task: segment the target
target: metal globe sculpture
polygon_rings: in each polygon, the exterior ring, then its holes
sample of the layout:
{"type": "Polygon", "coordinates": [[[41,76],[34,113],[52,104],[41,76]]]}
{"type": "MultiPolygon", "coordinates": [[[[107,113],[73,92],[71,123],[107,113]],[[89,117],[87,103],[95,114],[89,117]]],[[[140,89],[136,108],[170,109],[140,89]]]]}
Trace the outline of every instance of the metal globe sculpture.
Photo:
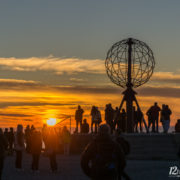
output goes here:
{"type": "MultiPolygon", "coordinates": [[[[111,81],[117,85],[127,89],[123,93],[124,95],[120,105],[119,110],[120,112],[124,102],[126,103],[126,112],[127,116],[126,123],[126,132],[130,133],[134,132],[135,116],[134,118],[135,110],[135,104],[138,111],[141,111],[137,100],[135,94],[138,94],[132,89],[140,86],[144,84],[149,80],[153,73],[155,66],[155,62],[152,50],[151,50],[147,44],[141,41],[132,38],[128,38],[123,40],[116,43],[109,49],[105,62],[106,70],[107,74],[111,81]]],[[[143,117],[144,125],[148,133],[148,127],[143,117]]]]}
{"type": "Polygon", "coordinates": [[[146,83],[150,78],[152,76],[155,65],[155,62],[152,50],[151,50],[147,44],[141,41],[132,38],[128,38],[118,42],[113,45],[108,51],[105,63],[107,74],[113,83],[124,88],[126,87],[128,83],[131,83],[132,87],[136,88],[146,83]],[[129,55],[130,53],[131,55],[131,62],[128,61],[129,55]],[[130,78],[130,82],[128,82],[128,78],[130,78]],[[129,69],[132,72],[128,72],[129,69]],[[130,77],[128,77],[129,75],[130,73],[130,77]]]}

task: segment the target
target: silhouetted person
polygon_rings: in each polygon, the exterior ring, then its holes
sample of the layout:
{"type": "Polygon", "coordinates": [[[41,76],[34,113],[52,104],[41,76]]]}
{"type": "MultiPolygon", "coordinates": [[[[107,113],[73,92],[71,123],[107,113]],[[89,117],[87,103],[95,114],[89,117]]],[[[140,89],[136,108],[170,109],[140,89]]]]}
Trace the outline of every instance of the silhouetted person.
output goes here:
{"type": "Polygon", "coordinates": [[[47,141],[48,133],[48,129],[46,124],[43,124],[42,133],[42,137],[44,144],[45,148],[45,152],[47,148],[47,141]]]}
{"type": "MultiPolygon", "coordinates": [[[[121,130],[119,129],[118,128],[115,132],[115,138],[116,142],[120,145],[123,151],[125,156],[127,156],[130,152],[130,145],[128,141],[124,138],[121,136],[121,130]]],[[[123,170],[122,175],[124,178],[125,179],[130,179],[130,178],[123,170]]]]}
{"type": "Polygon", "coordinates": [[[135,131],[138,132],[138,124],[139,126],[140,132],[142,132],[142,123],[143,115],[142,111],[138,108],[136,112],[136,120],[135,127],[135,131]]]}
{"type": "Polygon", "coordinates": [[[176,133],[180,133],[180,119],[178,119],[175,125],[175,131],[176,133]]]}
{"type": "Polygon", "coordinates": [[[78,108],[75,113],[76,127],[76,128],[75,132],[78,133],[78,124],[80,124],[80,130],[81,128],[82,122],[84,110],[82,109],[80,105],[79,104],[78,108]]]}
{"type": "Polygon", "coordinates": [[[84,119],[82,125],[81,129],[81,133],[83,133],[88,134],[89,132],[89,124],[88,124],[86,119],[84,119]]]}
{"type": "Polygon", "coordinates": [[[29,125],[27,125],[25,131],[25,136],[26,148],[26,152],[29,153],[30,153],[31,143],[31,130],[29,125]]]}
{"type": "Polygon", "coordinates": [[[4,136],[6,139],[8,143],[8,147],[7,145],[6,149],[7,148],[6,150],[8,150],[9,146],[9,142],[8,142],[9,136],[8,128],[5,128],[4,135],[4,136]]]}
{"type": "Polygon", "coordinates": [[[148,117],[148,131],[152,125],[152,132],[155,132],[155,122],[153,122],[152,112],[151,107],[150,107],[146,113],[146,114],[148,117]]]}
{"type": "Polygon", "coordinates": [[[98,129],[100,123],[102,122],[100,110],[99,112],[98,107],[93,106],[91,112],[92,121],[91,124],[91,132],[93,133],[94,132],[93,129],[93,125],[95,125],[95,133],[97,133],[97,129],[98,129]]]}
{"type": "Polygon", "coordinates": [[[31,169],[34,171],[38,171],[39,169],[39,160],[42,148],[42,137],[40,132],[38,131],[34,131],[32,134],[31,150],[32,158],[32,164],[31,169]]]}
{"type": "Polygon", "coordinates": [[[2,129],[0,127],[0,180],[1,180],[4,163],[4,160],[5,154],[8,144],[7,139],[4,137],[2,129]]]}
{"type": "Polygon", "coordinates": [[[13,153],[13,149],[14,139],[14,131],[12,127],[11,126],[8,137],[9,147],[9,152],[12,156],[13,153]]]}
{"type": "Polygon", "coordinates": [[[14,144],[16,153],[16,157],[15,166],[17,169],[21,169],[22,167],[22,153],[24,149],[25,145],[24,147],[24,137],[23,130],[23,126],[19,124],[17,127],[17,131],[15,135],[15,142],[14,144]]]}
{"type": "Polygon", "coordinates": [[[155,105],[150,108],[151,109],[150,112],[151,110],[152,120],[153,126],[153,130],[154,132],[154,127],[156,127],[155,132],[159,133],[157,132],[159,132],[159,127],[158,129],[159,125],[159,113],[161,110],[157,103],[156,101],[154,104],[155,105]]]}
{"type": "Polygon", "coordinates": [[[114,121],[113,123],[114,115],[114,110],[111,105],[112,104],[108,104],[106,105],[105,114],[105,119],[106,123],[110,126],[111,129],[111,133],[113,133],[114,127],[114,121]]]}
{"type": "Polygon", "coordinates": [[[69,131],[66,126],[64,126],[62,132],[62,139],[64,150],[64,155],[69,155],[70,149],[71,135],[69,131]]]}
{"type": "Polygon", "coordinates": [[[115,129],[117,125],[117,129],[122,129],[122,127],[120,119],[120,112],[118,107],[117,106],[114,112],[114,129],[115,129]]]}
{"type": "Polygon", "coordinates": [[[47,153],[49,157],[50,161],[50,165],[52,172],[57,172],[57,165],[56,156],[58,149],[58,137],[54,130],[55,129],[48,129],[47,140],[47,153]]]}
{"type": "Polygon", "coordinates": [[[100,125],[98,133],[94,140],[88,144],[83,153],[81,159],[81,167],[83,171],[86,175],[92,179],[96,180],[104,179],[102,180],[116,179],[121,176],[122,173],[125,166],[125,157],[122,149],[119,144],[112,139],[110,133],[110,129],[109,125],[105,124],[101,125],[100,125]]]}
{"type": "Polygon", "coordinates": [[[162,107],[161,116],[161,120],[164,132],[165,133],[167,133],[170,126],[170,116],[172,113],[168,106],[169,105],[163,105],[162,107]]]}

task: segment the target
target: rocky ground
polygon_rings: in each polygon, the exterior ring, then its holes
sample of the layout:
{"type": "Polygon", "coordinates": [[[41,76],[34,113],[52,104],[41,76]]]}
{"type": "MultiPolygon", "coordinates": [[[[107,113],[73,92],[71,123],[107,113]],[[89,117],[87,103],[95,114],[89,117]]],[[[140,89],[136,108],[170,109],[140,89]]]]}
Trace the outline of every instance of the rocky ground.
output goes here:
{"type": "MultiPolygon", "coordinates": [[[[83,173],[80,167],[80,156],[78,155],[72,155],[67,157],[59,154],[57,158],[59,171],[55,174],[50,172],[49,165],[49,159],[46,157],[41,156],[40,165],[40,171],[39,173],[35,173],[31,172],[30,168],[31,164],[31,156],[26,154],[24,154],[23,160],[23,164],[24,170],[19,172],[15,170],[14,165],[15,157],[13,156],[6,157],[2,180],[58,180],[62,179],[63,180],[84,180],[88,179],[83,173]]],[[[171,166],[177,166],[180,168],[178,160],[176,161],[163,161],[141,160],[128,160],[127,163],[126,171],[133,180],[157,180],[176,179],[178,178],[175,178],[169,177],[169,170],[171,166]]]]}

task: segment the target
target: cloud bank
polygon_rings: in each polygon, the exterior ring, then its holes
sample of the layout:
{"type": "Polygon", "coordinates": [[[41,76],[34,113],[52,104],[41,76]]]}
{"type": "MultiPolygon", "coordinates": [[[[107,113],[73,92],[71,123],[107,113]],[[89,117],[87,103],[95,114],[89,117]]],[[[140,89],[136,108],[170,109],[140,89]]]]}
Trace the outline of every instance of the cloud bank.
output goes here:
{"type": "Polygon", "coordinates": [[[61,74],[65,72],[69,74],[80,72],[91,73],[97,73],[104,74],[105,72],[104,60],[96,59],[88,59],[68,58],[59,58],[51,56],[47,57],[40,57],[42,58],[34,57],[20,59],[12,57],[10,58],[0,58],[0,64],[1,68],[8,70],[19,71],[52,71],[57,74],[61,74]]]}

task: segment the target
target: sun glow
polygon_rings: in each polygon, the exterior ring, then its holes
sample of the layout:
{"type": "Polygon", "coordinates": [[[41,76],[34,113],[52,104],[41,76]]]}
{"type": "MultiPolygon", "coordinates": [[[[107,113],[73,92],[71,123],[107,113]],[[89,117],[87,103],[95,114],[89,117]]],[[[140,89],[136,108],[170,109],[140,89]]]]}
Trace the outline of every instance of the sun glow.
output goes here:
{"type": "Polygon", "coordinates": [[[47,121],[47,125],[52,126],[54,126],[56,123],[56,119],[54,118],[49,118],[47,121]]]}

